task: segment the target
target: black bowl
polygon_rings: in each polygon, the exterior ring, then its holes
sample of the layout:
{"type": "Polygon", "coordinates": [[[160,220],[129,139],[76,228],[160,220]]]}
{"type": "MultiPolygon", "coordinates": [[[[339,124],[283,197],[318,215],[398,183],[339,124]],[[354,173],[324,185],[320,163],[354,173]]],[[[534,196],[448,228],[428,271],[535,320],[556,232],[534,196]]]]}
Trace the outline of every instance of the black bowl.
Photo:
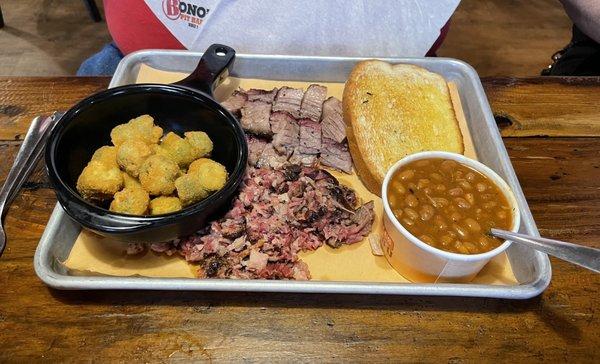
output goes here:
{"type": "MultiPolygon", "coordinates": [[[[188,80],[183,84],[195,86],[198,91],[182,85],[166,85],[142,84],[113,88],[88,97],[69,110],[59,121],[50,135],[46,151],[46,164],[50,181],[54,186],[58,200],[68,215],[85,227],[101,235],[115,238],[122,241],[150,243],[166,241],[192,233],[203,227],[209,219],[214,218],[227,209],[243,178],[247,162],[248,150],[243,130],[236,119],[209,95],[220,72],[207,73],[205,63],[203,72],[195,72],[193,83],[188,80]],[[172,131],[180,135],[187,131],[205,131],[213,141],[214,147],[211,158],[225,166],[229,174],[228,180],[223,188],[201,201],[175,213],[155,216],[134,216],[115,213],[86,201],[77,193],[76,184],[78,177],[96,149],[105,145],[111,145],[110,132],[112,128],[142,114],[150,114],[165,133],[172,131]],[[204,76],[198,80],[198,75],[204,76]]],[[[222,69],[231,67],[232,59],[222,69]]],[[[220,45],[219,51],[229,48],[220,45]]],[[[205,55],[214,48],[210,47],[205,55]]],[[[201,65],[206,61],[204,56],[201,65]]]]}

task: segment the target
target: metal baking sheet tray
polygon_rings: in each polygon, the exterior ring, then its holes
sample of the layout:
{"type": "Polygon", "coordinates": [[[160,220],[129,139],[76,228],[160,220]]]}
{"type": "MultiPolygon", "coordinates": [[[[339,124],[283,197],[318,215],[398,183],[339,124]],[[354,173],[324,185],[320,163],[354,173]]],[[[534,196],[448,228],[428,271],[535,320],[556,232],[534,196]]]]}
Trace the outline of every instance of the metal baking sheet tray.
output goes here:
{"type": "MultiPolygon", "coordinates": [[[[211,279],[124,277],[92,276],[73,276],[59,263],[66,259],[81,227],[67,216],[58,204],[53,212],[35,253],[34,264],[37,275],[49,286],[59,289],[122,289],[185,290],[332,293],[416,295],[469,296],[522,299],[539,295],[548,285],[551,278],[551,267],[547,255],[516,244],[506,250],[515,276],[519,284],[511,286],[472,284],[434,284],[312,281],[234,280],[211,279]]],[[[537,236],[539,234],[501,138],[477,73],[471,66],[459,60],[443,58],[390,58],[382,60],[392,63],[408,63],[418,65],[440,74],[457,85],[464,111],[479,159],[500,174],[512,186],[522,213],[521,232],[537,236]]],[[[232,76],[247,78],[296,81],[344,82],[352,68],[362,58],[330,57],[314,57],[238,54],[236,59],[232,76]]],[[[121,61],[109,87],[135,83],[140,66],[144,64],[160,70],[183,72],[192,72],[202,54],[183,51],[148,50],[130,54],[121,61]]]]}

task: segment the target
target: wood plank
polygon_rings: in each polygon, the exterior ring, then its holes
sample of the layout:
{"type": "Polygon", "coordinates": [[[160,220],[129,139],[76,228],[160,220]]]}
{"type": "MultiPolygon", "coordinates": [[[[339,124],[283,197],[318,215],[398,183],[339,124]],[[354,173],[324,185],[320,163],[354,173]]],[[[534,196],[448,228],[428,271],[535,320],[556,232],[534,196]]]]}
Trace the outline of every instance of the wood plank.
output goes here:
{"type": "Polygon", "coordinates": [[[60,78],[40,77],[12,78],[0,77],[0,140],[19,140],[23,138],[33,118],[40,115],[48,115],[57,110],[66,110],[87,96],[105,89],[108,85],[110,78],[104,77],[90,77],[86,78],[64,77],[60,78]]]}
{"type": "Polygon", "coordinates": [[[600,153],[600,139],[596,138],[504,138],[505,144],[516,172],[541,234],[553,238],[576,242],[581,244],[600,247],[600,223],[600,153]]]}
{"type": "Polygon", "coordinates": [[[526,136],[600,136],[600,77],[538,77],[534,78],[491,78],[482,80],[491,107],[501,128],[502,135],[519,137],[526,136]]]}
{"type": "MultiPolygon", "coordinates": [[[[552,258],[553,280],[548,290],[539,297],[524,301],[466,298],[230,293],[209,292],[59,291],[49,289],[36,277],[32,267],[33,254],[55,201],[52,191],[45,186],[46,178],[40,169],[34,176],[27,189],[17,197],[7,216],[8,249],[0,261],[0,338],[3,343],[0,362],[17,362],[37,360],[63,361],[78,357],[115,361],[166,361],[185,360],[246,361],[480,361],[483,356],[488,360],[599,362],[600,358],[598,328],[600,324],[597,301],[600,284],[600,276],[552,258]]],[[[600,241],[600,205],[600,145],[597,138],[506,138],[505,143],[541,232],[549,236],[593,245],[600,241]]],[[[12,158],[19,143],[3,143],[0,152],[12,158]]],[[[7,169],[0,169],[0,180],[4,179],[7,169]]]]}

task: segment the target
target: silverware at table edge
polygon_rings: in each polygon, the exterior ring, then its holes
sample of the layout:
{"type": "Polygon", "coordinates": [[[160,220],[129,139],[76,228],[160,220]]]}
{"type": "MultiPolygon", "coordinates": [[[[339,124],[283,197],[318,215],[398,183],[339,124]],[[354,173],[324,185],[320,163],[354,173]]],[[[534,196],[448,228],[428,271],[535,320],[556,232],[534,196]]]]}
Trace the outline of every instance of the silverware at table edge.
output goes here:
{"type": "Polygon", "coordinates": [[[46,141],[52,129],[56,122],[63,114],[55,111],[50,117],[45,117],[39,116],[34,118],[23,141],[5,181],[0,191],[0,257],[6,247],[6,237],[3,224],[3,220],[10,205],[18,193],[23,184],[34,169],[45,148],[46,141]]]}
{"type": "Polygon", "coordinates": [[[489,234],[498,238],[522,244],[534,249],[593,271],[600,274],[600,249],[575,244],[551,239],[526,235],[498,229],[492,228],[489,234]]]}

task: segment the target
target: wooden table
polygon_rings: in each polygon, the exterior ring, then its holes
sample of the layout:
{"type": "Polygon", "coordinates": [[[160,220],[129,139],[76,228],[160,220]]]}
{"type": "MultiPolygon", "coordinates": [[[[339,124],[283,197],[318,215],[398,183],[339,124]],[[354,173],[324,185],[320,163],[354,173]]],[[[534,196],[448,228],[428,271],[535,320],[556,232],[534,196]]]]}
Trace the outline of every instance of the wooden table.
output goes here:
{"type": "MultiPolygon", "coordinates": [[[[397,297],[345,295],[268,294],[193,292],[170,292],[58,291],[47,288],[35,275],[32,264],[34,251],[56,200],[40,167],[16,199],[6,218],[8,247],[0,262],[0,361],[62,360],[161,361],[200,359],[227,361],[251,360],[306,361],[476,361],[481,358],[517,361],[530,360],[600,362],[600,319],[599,306],[600,276],[552,258],[553,278],[549,288],[539,297],[523,301],[471,298],[397,297]]],[[[508,151],[542,235],[598,246],[600,240],[600,78],[572,79],[543,78],[521,79],[504,78],[483,80],[492,108],[499,117],[508,151]]],[[[4,178],[31,119],[36,115],[67,108],[83,97],[108,86],[109,78],[0,78],[0,181],[4,178]]]]}

